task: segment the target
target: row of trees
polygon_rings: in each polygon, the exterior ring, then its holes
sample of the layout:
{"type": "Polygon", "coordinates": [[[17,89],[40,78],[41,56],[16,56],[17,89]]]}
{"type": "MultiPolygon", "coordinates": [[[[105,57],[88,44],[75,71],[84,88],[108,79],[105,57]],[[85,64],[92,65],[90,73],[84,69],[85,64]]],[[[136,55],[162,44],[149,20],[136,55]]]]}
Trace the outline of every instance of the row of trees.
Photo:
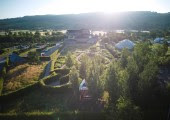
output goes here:
{"type": "Polygon", "coordinates": [[[30,32],[23,32],[13,33],[9,31],[10,32],[8,32],[4,35],[0,35],[0,49],[1,49],[14,46],[16,45],[20,45],[21,43],[24,44],[40,43],[50,42],[53,41],[57,42],[55,41],[59,41],[63,39],[64,39],[65,35],[63,33],[59,32],[54,33],[50,34],[48,32],[44,34],[46,35],[44,36],[43,37],[39,31],[34,32],[36,33],[30,32]]]}
{"type": "Polygon", "coordinates": [[[149,39],[153,40],[154,39],[157,37],[165,37],[165,38],[169,36],[170,36],[170,31],[168,30],[160,30],[154,29],[156,30],[152,30],[149,32],[136,32],[124,31],[123,33],[119,33],[113,32],[107,33],[107,35],[102,37],[102,42],[105,43],[111,43],[115,42],[116,43],[124,39],[129,39],[133,41],[136,41],[141,40],[145,41],[149,39]]]}

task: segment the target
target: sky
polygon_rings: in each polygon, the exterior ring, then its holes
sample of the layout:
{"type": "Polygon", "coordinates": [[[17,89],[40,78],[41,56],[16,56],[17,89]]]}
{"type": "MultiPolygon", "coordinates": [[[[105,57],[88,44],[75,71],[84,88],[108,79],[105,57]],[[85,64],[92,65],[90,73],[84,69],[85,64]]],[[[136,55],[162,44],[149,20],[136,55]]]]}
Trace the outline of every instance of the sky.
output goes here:
{"type": "Polygon", "coordinates": [[[56,14],[54,15],[63,14],[75,14],[93,12],[101,12],[110,13],[115,12],[134,11],[150,11],[162,13],[170,12],[170,0],[0,0],[0,19],[10,18],[21,17],[31,15],[37,15],[56,14]]]}

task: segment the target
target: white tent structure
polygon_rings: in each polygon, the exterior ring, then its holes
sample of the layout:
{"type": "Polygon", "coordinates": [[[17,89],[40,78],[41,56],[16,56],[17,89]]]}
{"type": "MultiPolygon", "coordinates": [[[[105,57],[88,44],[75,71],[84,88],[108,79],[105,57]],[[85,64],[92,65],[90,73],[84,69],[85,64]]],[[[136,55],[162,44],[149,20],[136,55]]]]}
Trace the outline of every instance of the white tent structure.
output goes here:
{"type": "Polygon", "coordinates": [[[154,41],[154,43],[163,43],[164,39],[165,38],[155,38],[154,41]]]}
{"type": "Polygon", "coordinates": [[[88,90],[87,84],[84,78],[79,87],[80,92],[82,90],[83,91],[84,90],[88,90]]]}
{"type": "Polygon", "coordinates": [[[116,48],[121,50],[125,48],[129,49],[133,49],[135,44],[130,40],[129,39],[125,39],[119,42],[115,45],[116,48]]]}

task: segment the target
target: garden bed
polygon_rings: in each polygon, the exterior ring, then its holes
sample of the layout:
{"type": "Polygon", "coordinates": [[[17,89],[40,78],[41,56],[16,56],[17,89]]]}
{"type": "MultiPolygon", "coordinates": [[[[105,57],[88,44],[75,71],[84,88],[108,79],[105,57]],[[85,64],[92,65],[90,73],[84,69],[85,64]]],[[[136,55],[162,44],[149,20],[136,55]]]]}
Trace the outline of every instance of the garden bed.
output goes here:
{"type": "Polygon", "coordinates": [[[55,63],[55,68],[54,66],[55,69],[60,68],[65,64],[65,61],[66,57],[64,56],[59,56],[55,63]]]}
{"type": "Polygon", "coordinates": [[[39,81],[39,79],[43,73],[45,65],[46,65],[46,63],[42,63],[38,65],[31,65],[27,63],[23,64],[17,66],[13,68],[8,71],[4,80],[3,90],[3,94],[9,93],[25,87],[29,85],[33,84],[39,81]]]}

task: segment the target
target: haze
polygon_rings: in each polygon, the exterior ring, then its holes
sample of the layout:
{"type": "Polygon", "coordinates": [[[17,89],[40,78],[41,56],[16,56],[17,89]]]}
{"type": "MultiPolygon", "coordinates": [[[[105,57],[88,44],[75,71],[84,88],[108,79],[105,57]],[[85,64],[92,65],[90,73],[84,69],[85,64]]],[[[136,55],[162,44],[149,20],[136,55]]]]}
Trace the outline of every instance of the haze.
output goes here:
{"type": "Polygon", "coordinates": [[[1,0],[0,3],[0,19],[9,18],[20,17],[28,15],[35,15],[54,14],[76,14],[80,13],[97,12],[103,12],[110,13],[114,12],[133,11],[153,11],[161,13],[165,13],[170,11],[170,1],[168,0],[99,0],[50,0],[5,0],[1,0]]]}

